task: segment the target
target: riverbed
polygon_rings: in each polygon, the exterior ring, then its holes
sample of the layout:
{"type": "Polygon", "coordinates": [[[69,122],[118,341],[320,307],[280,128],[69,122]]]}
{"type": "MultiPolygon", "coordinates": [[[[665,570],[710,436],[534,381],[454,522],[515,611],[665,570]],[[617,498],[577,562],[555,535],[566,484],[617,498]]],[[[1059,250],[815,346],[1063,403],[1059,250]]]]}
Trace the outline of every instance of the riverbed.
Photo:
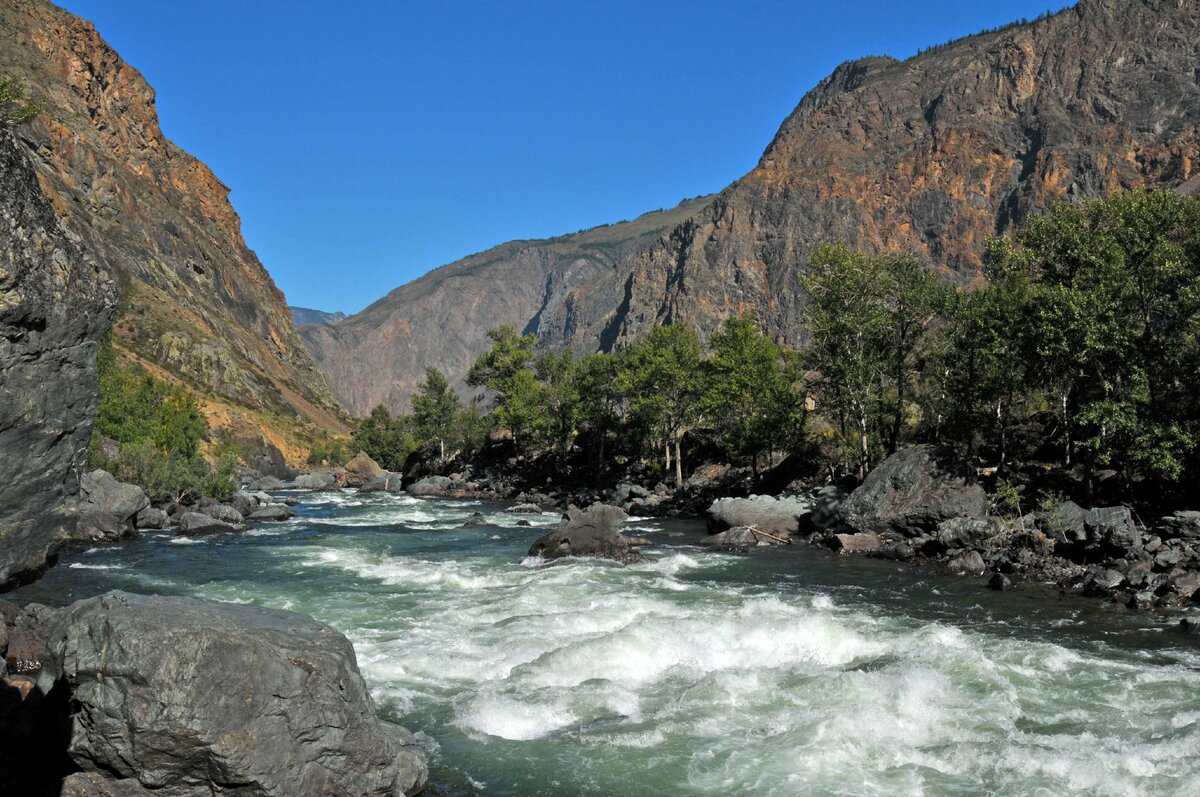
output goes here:
{"type": "Polygon", "coordinates": [[[1047,795],[1200,795],[1200,645],[1175,629],[1174,615],[1143,615],[1035,586],[994,594],[971,579],[937,574],[896,563],[838,556],[803,545],[743,556],[700,549],[698,522],[632,519],[625,530],[655,541],[644,562],[630,566],[581,560],[546,566],[523,558],[532,541],[558,523],[556,514],[518,515],[495,503],[332,492],[288,493],[302,501],[290,522],[258,526],[246,534],[187,538],[151,531],[132,541],[65,556],[45,577],[5,598],[61,604],[109,589],[188,595],[296,610],[334,626],[350,638],[382,716],[412,728],[431,757],[431,795],[1047,795]]]}

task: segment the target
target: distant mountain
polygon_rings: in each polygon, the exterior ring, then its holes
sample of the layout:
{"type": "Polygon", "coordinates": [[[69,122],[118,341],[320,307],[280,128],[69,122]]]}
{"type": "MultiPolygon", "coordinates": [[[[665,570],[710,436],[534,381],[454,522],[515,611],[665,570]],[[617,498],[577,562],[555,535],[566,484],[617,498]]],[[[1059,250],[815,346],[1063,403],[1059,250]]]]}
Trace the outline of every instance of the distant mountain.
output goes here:
{"type": "Polygon", "coordinates": [[[240,220],[227,198],[229,191],[206,166],[168,140],[160,129],[153,88],[104,41],[91,24],[43,0],[0,0],[0,73],[20,80],[33,96],[45,100],[45,111],[31,123],[15,128],[17,146],[37,174],[41,187],[66,228],[119,284],[121,293],[112,336],[124,358],[140,361],[162,376],[182,381],[199,391],[211,425],[259,440],[260,433],[294,459],[304,451],[293,443],[305,422],[328,429],[345,429],[345,416],[298,336],[283,296],[242,236],[240,220]]]}
{"type": "Polygon", "coordinates": [[[409,398],[428,366],[438,367],[460,388],[471,363],[487,347],[486,330],[505,323],[527,332],[541,332],[544,313],[583,300],[578,291],[579,285],[630,269],[631,258],[678,223],[706,205],[711,196],[686,200],[674,209],[653,211],[637,218],[550,239],[514,241],[449,264],[395,290],[366,309],[332,326],[325,323],[301,327],[302,336],[336,393],[353,413],[362,415],[381,402],[394,411],[408,411],[409,398]]]}
{"type": "Polygon", "coordinates": [[[333,324],[342,321],[347,317],[345,313],[339,311],[331,313],[312,309],[293,306],[288,307],[294,322],[298,326],[309,324],[333,324]]]}
{"type": "Polygon", "coordinates": [[[378,401],[403,410],[424,366],[437,365],[457,380],[484,345],[483,331],[502,322],[538,332],[543,347],[607,351],[662,324],[685,322],[707,333],[732,313],[750,311],[781,341],[800,342],[805,298],[798,280],[814,247],[830,240],[874,249],[915,251],[951,275],[967,279],[979,273],[984,242],[1059,199],[1082,200],[1137,185],[1190,187],[1200,168],[1200,91],[1197,67],[1200,3],[1193,0],[1082,0],[1076,6],[1044,19],[971,36],[902,61],[878,56],[844,63],[806,95],[781,127],[754,170],[714,197],[672,210],[670,223],[635,234],[615,225],[620,251],[596,258],[585,240],[570,236],[550,242],[513,242],[430,273],[332,328],[305,328],[304,338],[337,393],[359,414],[378,401]]]}

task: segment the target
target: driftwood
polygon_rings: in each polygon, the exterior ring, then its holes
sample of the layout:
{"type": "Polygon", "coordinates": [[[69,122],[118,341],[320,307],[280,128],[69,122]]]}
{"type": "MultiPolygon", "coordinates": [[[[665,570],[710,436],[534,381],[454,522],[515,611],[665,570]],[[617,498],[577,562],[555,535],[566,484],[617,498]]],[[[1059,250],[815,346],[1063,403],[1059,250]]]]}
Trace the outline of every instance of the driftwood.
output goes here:
{"type": "Polygon", "coordinates": [[[767,538],[778,542],[782,544],[789,545],[793,542],[789,539],[776,536],[752,526],[753,527],[749,527],[752,534],[757,535],[761,535],[767,538]]]}

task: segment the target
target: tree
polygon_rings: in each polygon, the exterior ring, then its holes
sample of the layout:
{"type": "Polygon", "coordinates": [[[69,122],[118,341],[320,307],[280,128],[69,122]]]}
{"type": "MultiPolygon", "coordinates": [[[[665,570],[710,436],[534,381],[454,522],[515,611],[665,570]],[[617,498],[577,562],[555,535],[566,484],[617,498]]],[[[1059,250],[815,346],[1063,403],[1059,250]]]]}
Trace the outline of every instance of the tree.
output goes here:
{"type": "Polygon", "coordinates": [[[568,350],[560,354],[543,353],[536,359],[535,376],[539,384],[539,411],[535,424],[538,428],[540,439],[563,459],[574,443],[579,400],[573,375],[575,367],[572,353],[568,350]]]}
{"type": "Polygon", "coordinates": [[[618,369],[618,358],[598,352],[581,359],[574,370],[574,392],[577,399],[577,413],[582,435],[596,453],[596,467],[602,471],[606,463],[607,440],[616,431],[622,419],[622,394],[617,381],[618,369]]]}
{"type": "Polygon", "coordinates": [[[41,99],[33,100],[28,98],[26,90],[22,84],[11,78],[0,76],[0,126],[9,126],[26,123],[34,118],[44,110],[45,104],[41,99]]]}
{"type": "Polygon", "coordinates": [[[425,370],[425,381],[419,385],[412,399],[413,413],[413,428],[418,438],[424,442],[437,440],[439,448],[439,457],[444,460],[446,456],[446,440],[451,439],[455,431],[455,425],[462,408],[462,403],[458,396],[450,387],[444,375],[436,368],[430,367],[425,370]]]}
{"type": "Polygon", "coordinates": [[[646,340],[625,349],[621,352],[618,381],[629,405],[629,412],[636,427],[641,428],[646,436],[663,445],[665,470],[671,471],[673,461],[676,487],[683,486],[681,440],[684,433],[697,419],[704,387],[701,365],[702,355],[700,344],[693,330],[681,324],[656,328],[646,340]]]}
{"type": "Polygon", "coordinates": [[[710,338],[711,358],[707,361],[708,385],[702,403],[703,412],[717,433],[719,441],[729,458],[748,460],[756,480],[758,476],[758,460],[762,454],[788,447],[797,441],[803,427],[804,409],[796,384],[800,376],[795,358],[760,331],[752,318],[746,314],[727,318],[721,329],[710,338]]]}
{"type": "Polygon", "coordinates": [[[503,326],[489,331],[488,336],[493,342],[491,348],[480,356],[468,372],[467,383],[474,387],[485,387],[492,392],[495,407],[492,415],[496,423],[509,429],[518,448],[530,442],[527,438],[536,430],[541,400],[540,386],[529,366],[533,363],[536,338],[533,334],[519,335],[512,326],[503,326]]]}
{"type": "Polygon", "coordinates": [[[399,471],[403,469],[406,459],[417,447],[411,428],[411,420],[409,416],[392,417],[386,407],[378,404],[365,418],[360,421],[352,436],[352,443],[356,449],[364,452],[384,468],[390,471],[399,471]]]}

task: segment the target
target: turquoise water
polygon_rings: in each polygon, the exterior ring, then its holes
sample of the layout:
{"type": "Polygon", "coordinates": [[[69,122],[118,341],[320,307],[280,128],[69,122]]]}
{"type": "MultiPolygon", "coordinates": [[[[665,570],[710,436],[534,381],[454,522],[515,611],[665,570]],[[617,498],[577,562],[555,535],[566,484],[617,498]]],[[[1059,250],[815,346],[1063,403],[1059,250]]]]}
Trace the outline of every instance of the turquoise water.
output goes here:
{"type": "Polygon", "coordinates": [[[587,560],[542,567],[521,560],[532,541],[557,523],[556,515],[514,516],[495,504],[332,492],[294,495],[305,501],[292,521],[237,535],[190,539],[161,534],[65,557],[44,579],[15,593],[16,600],[62,603],[112,588],[248,602],[305,612],[348,634],[382,714],[413,729],[431,757],[431,795],[1200,795],[1200,648],[1172,628],[1178,618],[1142,616],[1036,587],[991,594],[974,581],[877,561],[837,557],[806,546],[743,557],[694,548],[698,524],[633,519],[628,526],[658,543],[644,563],[628,567],[587,560]],[[474,511],[483,513],[483,525],[462,526],[474,511]]]}

